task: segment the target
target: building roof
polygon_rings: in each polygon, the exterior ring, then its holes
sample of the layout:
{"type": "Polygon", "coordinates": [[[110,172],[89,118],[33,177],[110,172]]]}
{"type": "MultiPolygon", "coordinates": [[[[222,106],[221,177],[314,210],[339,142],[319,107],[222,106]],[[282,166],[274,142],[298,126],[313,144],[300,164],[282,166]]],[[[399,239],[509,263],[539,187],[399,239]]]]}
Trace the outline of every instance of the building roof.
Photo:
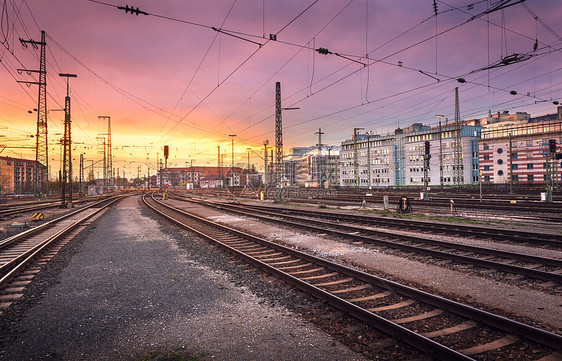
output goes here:
{"type": "MultiPolygon", "coordinates": [[[[37,162],[34,160],[26,159],[22,158],[18,158],[6,156],[0,156],[0,159],[8,161],[21,162],[31,163],[35,164],[37,162]]],[[[40,165],[44,167],[45,166],[40,163],[40,165]]]]}

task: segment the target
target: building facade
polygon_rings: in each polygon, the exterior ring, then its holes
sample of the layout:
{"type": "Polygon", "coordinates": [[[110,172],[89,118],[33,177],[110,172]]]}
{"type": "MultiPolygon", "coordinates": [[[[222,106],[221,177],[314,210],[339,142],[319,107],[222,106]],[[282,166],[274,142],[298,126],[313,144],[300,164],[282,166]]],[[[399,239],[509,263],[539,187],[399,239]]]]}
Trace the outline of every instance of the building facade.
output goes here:
{"type": "MultiPolygon", "coordinates": [[[[29,194],[34,192],[35,168],[36,160],[31,160],[19,158],[7,157],[0,157],[0,188],[3,193],[9,193],[20,194],[27,193],[29,194]]],[[[46,170],[46,166],[40,165],[38,170],[41,174],[45,174],[46,170]]]]}
{"type": "Polygon", "coordinates": [[[479,158],[482,174],[482,182],[487,183],[545,183],[550,177],[557,186],[561,181],[560,168],[558,162],[554,160],[549,148],[550,140],[553,139],[556,143],[556,153],[562,152],[560,146],[562,139],[562,119],[537,121],[532,118],[529,122],[511,123],[488,128],[482,131],[482,136],[479,142],[479,158]]]}
{"type": "Polygon", "coordinates": [[[203,179],[211,177],[215,177],[221,181],[212,183],[207,182],[206,186],[219,184],[226,186],[244,186],[254,184],[256,176],[253,172],[243,168],[237,167],[219,167],[197,166],[191,167],[169,167],[158,171],[158,175],[155,178],[155,186],[159,187],[162,182],[162,186],[170,186],[175,187],[187,183],[192,183],[198,187],[203,179]]]}
{"type": "Polygon", "coordinates": [[[415,124],[405,129],[396,129],[394,134],[380,135],[368,134],[358,134],[351,139],[343,142],[340,158],[340,185],[344,187],[355,187],[364,188],[398,186],[425,186],[426,168],[426,158],[429,158],[427,170],[427,185],[447,185],[473,183],[477,183],[479,179],[477,146],[481,128],[472,122],[464,122],[460,126],[460,137],[457,139],[457,125],[447,125],[433,128],[419,124],[415,124]],[[455,182],[455,174],[460,174],[460,182],[455,182]],[[429,148],[430,157],[426,157],[426,143],[429,148]],[[461,150],[456,150],[458,143],[461,150]]]}
{"type": "Polygon", "coordinates": [[[562,133],[562,106],[559,106],[556,113],[533,118],[527,113],[521,111],[511,115],[507,111],[490,114],[485,118],[461,122],[460,127],[455,124],[447,124],[437,127],[430,127],[417,123],[405,129],[396,129],[394,134],[378,135],[370,133],[354,135],[351,139],[342,142],[342,149],[340,155],[340,186],[361,188],[395,186],[409,186],[464,185],[477,184],[481,181],[485,183],[541,183],[552,181],[557,188],[562,179],[559,162],[555,158],[557,153],[561,153],[562,133]],[[552,142],[556,143],[555,152],[551,152],[552,142]]]}
{"type": "MultiPolygon", "coordinates": [[[[283,164],[283,175],[281,180],[284,186],[294,186],[318,188],[323,188],[337,185],[339,176],[339,160],[340,146],[325,146],[320,150],[316,147],[300,147],[291,149],[291,154],[284,159],[283,164]]],[[[274,172],[274,165],[272,165],[271,172],[274,172]]]]}

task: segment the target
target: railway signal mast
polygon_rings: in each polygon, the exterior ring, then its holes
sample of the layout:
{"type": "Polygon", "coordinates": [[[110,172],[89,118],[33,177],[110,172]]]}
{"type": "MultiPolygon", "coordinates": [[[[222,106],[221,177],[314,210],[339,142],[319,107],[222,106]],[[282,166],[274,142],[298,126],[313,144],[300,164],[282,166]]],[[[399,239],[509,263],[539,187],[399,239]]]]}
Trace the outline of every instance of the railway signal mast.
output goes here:
{"type": "Polygon", "coordinates": [[[431,156],[430,151],[430,147],[431,145],[429,141],[425,141],[424,148],[424,199],[428,199],[429,185],[428,186],[429,180],[428,175],[429,167],[429,163],[431,156]]]}
{"type": "Polygon", "coordinates": [[[557,144],[555,139],[549,139],[548,145],[549,147],[547,154],[546,167],[546,202],[552,203],[553,199],[552,197],[553,187],[553,171],[556,167],[556,150],[557,144]]]}

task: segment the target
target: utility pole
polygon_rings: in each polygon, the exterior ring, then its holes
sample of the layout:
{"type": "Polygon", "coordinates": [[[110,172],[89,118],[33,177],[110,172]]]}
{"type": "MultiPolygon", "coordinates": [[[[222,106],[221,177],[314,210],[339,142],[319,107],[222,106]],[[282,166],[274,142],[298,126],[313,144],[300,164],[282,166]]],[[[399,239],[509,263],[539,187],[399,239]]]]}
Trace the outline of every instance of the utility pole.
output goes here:
{"type": "Polygon", "coordinates": [[[463,170],[463,164],[462,135],[462,131],[460,115],[459,99],[458,90],[458,86],[455,89],[455,126],[456,130],[455,139],[454,146],[455,144],[454,157],[455,157],[454,164],[454,184],[458,186],[462,185],[464,183],[463,170]]]}
{"type": "Polygon", "coordinates": [[[318,149],[317,164],[317,183],[319,188],[322,188],[324,184],[325,180],[325,174],[323,164],[325,162],[321,162],[322,152],[322,135],[326,133],[321,131],[320,127],[317,132],[314,134],[318,134],[318,141],[317,145],[318,149]]]}
{"type": "Polygon", "coordinates": [[[357,134],[358,135],[357,131],[365,128],[354,128],[353,140],[354,142],[354,154],[353,152],[354,160],[353,164],[354,166],[354,175],[355,185],[358,189],[360,185],[359,169],[358,154],[357,134]]]}
{"type": "Polygon", "coordinates": [[[429,177],[428,173],[429,171],[431,154],[430,153],[430,147],[431,145],[429,140],[426,140],[424,144],[424,159],[423,157],[424,163],[424,199],[428,199],[429,185],[429,177]]]}
{"type": "Polygon", "coordinates": [[[247,149],[247,167],[249,173],[250,167],[250,158],[251,148],[247,148],[246,151],[247,149]]]}
{"type": "Polygon", "coordinates": [[[367,164],[368,182],[369,190],[372,189],[372,184],[371,165],[371,158],[370,145],[370,141],[371,133],[368,133],[367,136],[367,164]]]}
{"type": "Polygon", "coordinates": [[[193,187],[194,190],[195,188],[195,177],[194,179],[195,174],[193,166],[193,159],[194,158],[190,159],[191,178],[193,187]]]}
{"type": "Polygon", "coordinates": [[[167,192],[168,175],[167,172],[167,162],[169,155],[169,147],[168,145],[164,145],[164,157],[165,161],[164,170],[164,182],[166,182],[166,186],[165,188],[167,192]]]}
{"type": "Polygon", "coordinates": [[[106,140],[104,136],[103,139],[103,179],[102,183],[104,188],[104,191],[106,191],[107,183],[107,167],[106,148],[106,140]]]}
{"type": "Polygon", "coordinates": [[[510,189],[510,194],[513,194],[513,173],[512,168],[513,164],[512,151],[512,134],[510,131],[509,136],[509,163],[510,167],[509,171],[510,189]]]}
{"type": "MultiPolygon", "coordinates": [[[[283,145],[282,122],[281,95],[281,83],[276,81],[275,106],[275,186],[280,189],[282,185],[281,183],[282,175],[281,175],[283,166],[282,162],[283,154],[283,145]]],[[[282,195],[279,189],[277,200],[282,202],[282,195]]]]}
{"type": "Polygon", "coordinates": [[[48,176],[49,171],[48,160],[48,138],[47,117],[46,64],[46,50],[45,31],[41,31],[41,41],[27,40],[20,39],[22,46],[27,49],[27,44],[31,44],[34,49],[40,46],[40,66],[39,70],[16,69],[18,72],[37,73],[39,74],[38,82],[34,82],[18,81],[18,83],[34,84],[39,86],[38,93],[37,119],[36,142],[36,159],[34,171],[34,176],[35,180],[34,185],[36,197],[40,197],[43,192],[48,195],[49,191],[48,176]],[[45,171],[40,170],[41,165],[45,165],[45,171]]]}
{"type": "Polygon", "coordinates": [[[282,184],[282,176],[284,172],[283,155],[283,144],[282,121],[282,110],[291,110],[300,109],[295,107],[289,108],[281,108],[281,83],[276,81],[275,106],[275,185],[278,189],[277,194],[276,201],[281,202],[283,201],[282,184]]]}
{"type": "MultiPolygon", "coordinates": [[[[220,145],[218,145],[218,154],[217,152],[218,158],[218,181],[220,185],[221,189],[222,187],[222,175],[221,162],[221,158],[220,145]]],[[[218,183],[217,186],[218,188],[218,183]]]]}
{"type": "Polygon", "coordinates": [[[105,146],[107,146],[107,150],[106,154],[107,160],[103,166],[108,168],[104,171],[107,181],[107,185],[110,189],[114,185],[113,176],[112,152],[111,135],[111,120],[110,116],[98,116],[98,119],[103,121],[107,120],[107,133],[102,135],[107,136],[107,141],[105,146]]]}
{"type": "Polygon", "coordinates": [[[327,178],[328,186],[331,187],[333,186],[333,182],[332,175],[333,174],[331,158],[331,151],[333,148],[333,146],[327,146],[328,153],[327,158],[326,164],[327,166],[327,178]]]}
{"type": "Polygon", "coordinates": [[[83,195],[83,190],[84,172],[84,164],[83,153],[80,154],[79,174],[79,197],[82,197],[83,195]]]}
{"type": "Polygon", "coordinates": [[[64,126],[63,151],[63,166],[61,198],[61,207],[73,208],[72,199],[72,167],[71,144],[72,144],[71,137],[71,112],[70,108],[71,102],[69,92],[69,77],[77,78],[77,74],[61,73],[58,75],[67,79],[67,94],[65,98],[65,106],[64,110],[65,114],[64,126]],[[66,203],[66,190],[68,184],[68,195],[69,199],[66,203]]]}
{"type": "Polygon", "coordinates": [[[236,134],[233,134],[229,135],[231,138],[231,172],[232,182],[231,186],[234,186],[234,137],[236,137],[236,134]]]}
{"type": "Polygon", "coordinates": [[[267,189],[268,177],[268,148],[269,140],[265,140],[263,141],[264,147],[264,194],[267,189]]]}
{"type": "Polygon", "coordinates": [[[439,118],[439,164],[440,170],[439,168],[440,180],[440,185],[441,191],[443,188],[443,157],[442,136],[442,127],[441,118],[445,117],[442,115],[437,115],[435,116],[439,118]]]}

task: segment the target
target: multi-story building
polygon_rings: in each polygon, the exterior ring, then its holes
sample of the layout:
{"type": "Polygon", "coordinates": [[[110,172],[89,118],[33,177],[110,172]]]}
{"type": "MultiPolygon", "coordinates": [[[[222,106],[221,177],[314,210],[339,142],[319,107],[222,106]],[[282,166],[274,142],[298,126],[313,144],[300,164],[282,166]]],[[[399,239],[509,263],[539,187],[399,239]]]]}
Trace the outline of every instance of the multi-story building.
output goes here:
{"type": "Polygon", "coordinates": [[[223,184],[227,186],[245,186],[255,182],[255,174],[250,170],[239,167],[224,167],[200,166],[194,166],[192,167],[169,167],[158,171],[158,176],[155,177],[155,186],[160,186],[161,181],[163,185],[174,186],[180,186],[185,183],[201,184],[200,181],[211,176],[215,176],[222,180],[218,183],[206,183],[206,187],[210,184],[223,184]]]}
{"type": "Polygon", "coordinates": [[[318,147],[300,147],[291,149],[291,154],[287,156],[283,163],[283,174],[282,181],[285,186],[318,187],[325,187],[337,185],[338,179],[338,168],[340,147],[329,146],[323,147],[319,154],[318,147]]]}
{"type": "Polygon", "coordinates": [[[377,187],[421,185],[425,185],[425,178],[426,142],[428,142],[430,155],[427,172],[428,185],[448,185],[478,182],[478,167],[477,144],[481,129],[474,121],[464,122],[460,125],[460,137],[457,139],[457,126],[448,124],[441,127],[430,127],[417,123],[405,129],[396,129],[394,133],[385,135],[363,134],[358,134],[353,138],[342,143],[342,151],[340,155],[340,185],[347,187],[377,187]],[[455,180],[455,174],[460,174],[460,182],[455,180]],[[456,143],[460,144],[460,150],[456,151],[456,143]]]}
{"type": "Polygon", "coordinates": [[[342,149],[340,153],[340,185],[346,187],[362,187],[385,186],[399,185],[403,184],[404,177],[403,166],[403,157],[401,156],[402,130],[398,128],[394,134],[382,135],[375,135],[370,133],[364,134],[357,134],[349,140],[342,142],[342,149]]]}
{"type": "Polygon", "coordinates": [[[562,141],[562,106],[559,105],[557,113],[544,116],[511,122],[504,122],[491,125],[482,131],[482,135],[479,141],[479,161],[482,173],[482,182],[487,183],[545,183],[550,173],[553,182],[558,183],[561,179],[558,164],[553,158],[549,148],[549,142],[552,138],[557,143],[557,152],[560,152],[560,145],[562,141]]]}
{"type": "MultiPolygon", "coordinates": [[[[0,157],[0,181],[7,184],[2,185],[3,193],[13,193],[17,194],[28,193],[33,193],[34,189],[35,169],[36,160],[31,160],[19,158],[7,157],[0,157]],[[2,179],[6,177],[11,179],[2,179]]],[[[40,164],[39,171],[43,175],[46,170],[44,166],[40,164]]]]}
{"type": "Polygon", "coordinates": [[[0,160],[0,193],[13,193],[14,189],[14,163],[2,157],[0,160]]]}

